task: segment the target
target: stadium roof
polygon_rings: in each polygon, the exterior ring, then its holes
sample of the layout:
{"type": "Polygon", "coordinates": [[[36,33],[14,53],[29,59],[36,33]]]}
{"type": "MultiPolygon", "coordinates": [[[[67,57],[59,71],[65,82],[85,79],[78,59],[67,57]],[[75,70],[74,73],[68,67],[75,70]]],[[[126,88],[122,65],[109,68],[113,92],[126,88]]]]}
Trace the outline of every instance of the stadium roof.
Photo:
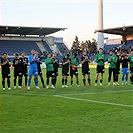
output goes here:
{"type": "Polygon", "coordinates": [[[12,34],[13,35],[37,35],[41,36],[45,35],[43,36],[48,35],[62,30],[68,29],[66,28],[55,28],[41,27],[31,27],[17,26],[0,26],[0,35],[12,34]]]}
{"type": "Polygon", "coordinates": [[[124,26],[122,27],[110,28],[101,30],[97,30],[94,32],[100,32],[110,34],[123,35],[128,35],[133,34],[133,26],[124,26]]]}

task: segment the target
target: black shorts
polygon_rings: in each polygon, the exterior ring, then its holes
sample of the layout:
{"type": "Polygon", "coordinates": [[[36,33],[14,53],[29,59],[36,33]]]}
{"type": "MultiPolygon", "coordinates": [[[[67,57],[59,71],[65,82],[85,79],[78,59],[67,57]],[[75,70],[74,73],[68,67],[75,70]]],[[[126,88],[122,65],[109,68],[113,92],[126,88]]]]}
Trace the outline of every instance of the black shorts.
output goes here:
{"type": "Polygon", "coordinates": [[[42,75],[42,71],[38,71],[38,75],[42,75]]]}
{"type": "Polygon", "coordinates": [[[90,69],[82,69],[82,75],[90,74],[90,69]]]}
{"type": "Polygon", "coordinates": [[[69,69],[65,69],[63,70],[62,71],[62,76],[69,76],[69,69]]]}
{"type": "Polygon", "coordinates": [[[120,74],[120,67],[117,67],[116,70],[116,74],[120,74]]]}
{"type": "Polygon", "coordinates": [[[22,76],[25,75],[23,76],[28,76],[28,72],[22,72],[22,76]]]}
{"type": "Polygon", "coordinates": [[[130,67],[130,73],[133,73],[133,67],[130,67]]]}
{"type": "Polygon", "coordinates": [[[21,76],[22,76],[22,71],[16,70],[14,70],[14,77],[21,76]]]}
{"type": "Polygon", "coordinates": [[[27,68],[26,71],[24,68],[22,71],[22,76],[25,75],[23,76],[28,76],[27,68]]]}
{"type": "Polygon", "coordinates": [[[3,71],[2,74],[2,78],[10,78],[10,71],[3,71]]]}
{"type": "Polygon", "coordinates": [[[58,76],[58,72],[56,72],[58,71],[54,72],[55,76],[58,76]]]}
{"type": "Polygon", "coordinates": [[[70,76],[77,75],[78,75],[78,71],[76,67],[74,71],[72,68],[72,66],[70,66],[70,76]]]}
{"type": "Polygon", "coordinates": [[[98,66],[97,64],[97,70],[96,68],[97,73],[104,73],[104,66],[98,66]]]}
{"type": "Polygon", "coordinates": [[[47,71],[46,74],[47,79],[48,78],[53,77],[55,77],[55,75],[54,71],[47,71]]]}

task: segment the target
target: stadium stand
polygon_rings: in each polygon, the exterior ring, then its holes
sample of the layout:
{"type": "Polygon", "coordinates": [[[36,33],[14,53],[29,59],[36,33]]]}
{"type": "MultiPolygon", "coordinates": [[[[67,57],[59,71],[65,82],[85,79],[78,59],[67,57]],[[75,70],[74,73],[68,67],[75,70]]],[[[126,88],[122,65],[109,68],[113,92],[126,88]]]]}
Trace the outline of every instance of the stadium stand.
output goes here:
{"type": "Polygon", "coordinates": [[[61,62],[64,56],[57,56],[58,61],[61,62]]]}
{"type": "Polygon", "coordinates": [[[58,48],[62,54],[63,55],[67,54],[68,53],[68,49],[66,47],[64,43],[55,43],[55,46],[56,44],[58,48]]]}
{"type": "Polygon", "coordinates": [[[29,41],[15,40],[0,40],[0,53],[3,53],[4,51],[7,52],[9,56],[11,55],[12,56],[15,52],[22,53],[20,52],[25,51],[26,55],[30,55],[31,48],[32,49],[37,49],[35,50],[40,51],[39,47],[37,46],[36,41],[29,41]]]}
{"type": "Polygon", "coordinates": [[[104,48],[105,53],[107,53],[107,52],[115,47],[117,48],[122,44],[114,44],[112,45],[106,45],[104,48]]]}
{"type": "MultiPolygon", "coordinates": [[[[38,44],[37,46],[38,41],[34,41],[20,40],[0,40],[0,54],[4,53],[2,52],[7,52],[9,56],[11,61],[12,61],[14,57],[13,56],[14,53],[17,52],[20,54],[23,50],[24,52],[25,50],[26,56],[30,55],[31,48],[32,49],[34,49],[38,51],[42,51],[41,50],[38,46],[38,44]]],[[[57,57],[60,63],[63,57],[68,51],[69,50],[65,49],[64,43],[57,43],[54,45],[57,45],[58,49],[61,50],[62,55],[58,55],[57,57]]],[[[46,49],[46,53],[52,53],[52,51],[46,41],[40,41],[40,42],[44,47],[46,49]]]]}
{"type": "MultiPolygon", "coordinates": [[[[52,36],[46,37],[45,36],[59,31],[62,30],[64,31],[67,28],[56,28],[38,27],[31,27],[25,26],[27,27],[21,26],[5,26],[1,25],[0,28],[0,54],[4,53],[2,52],[7,52],[9,56],[10,59],[12,59],[15,52],[21,53],[23,50],[26,54],[26,56],[30,55],[31,50],[34,49],[39,52],[39,56],[43,57],[41,58],[45,58],[47,57],[47,53],[51,53],[56,52],[57,54],[59,50],[53,49],[57,47],[54,43],[54,38],[56,38],[52,36]],[[54,46],[56,47],[51,47],[54,46]]],[[[59,51],[59,56],[62,55],[59,51]]],[[[62,56],[58,58],[62,59],[62,56]]],[[[62,41],[64,40],[62,39],[61,39],[62,41]]],[[[66,49],[66,46],[65,47],[66,49]]]]}
{"type": "Polygon", "coordinates": [[[45,48],[48,53],[52,53],[52,51],[46,41],[42,41],[42,44],[45,48]]]}
{"type": "MultiPolygon", "coordinates": [[[[26,56],[30,55],[31,48],[32,49],[34,49],[38,51],[42,51],[41,50],[38,46],[38,44],[37,46],[38,41],[34,41],[20,40],[0,40],[0,54],[4,53],[2,52],[7,52],[10,57],[11,61],[13,59],[13,55],[15,52],[22,53],[20,52],[25,51],[26,55],[26,56]]],[[[64,43],[57,43],[54,45],[57,45],[58,49],[61,50],[62,56],[57,56],[58,60],[61,61],[63,57],[63,56],[69,51],[65,48],[64,43]]],[[[46,41],[40,41],[40,42],[44,47],[45,48],[47,53],[52,53],[52,51],[46,41]]]]}
{"type": "Polygon", "coordinates": [[[133,40],[129,40],[131,41],[128,41],[121,46],[121,49],[125,49],[123,48],[128,49],[132,46],[133,46],[133,40]]]}

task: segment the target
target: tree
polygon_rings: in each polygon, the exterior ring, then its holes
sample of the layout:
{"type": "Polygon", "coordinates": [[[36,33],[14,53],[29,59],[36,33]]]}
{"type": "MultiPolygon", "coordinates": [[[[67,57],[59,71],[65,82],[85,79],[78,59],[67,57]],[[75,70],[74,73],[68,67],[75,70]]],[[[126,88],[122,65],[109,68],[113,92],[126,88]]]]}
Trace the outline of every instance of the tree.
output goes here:
{"type": "Polygon", "coordinates": [[[96,43],[97,45],[96,40],[94,40],[91,42],[90,40],[86,40],[84,43],[82,40],[81,46],[81,50],[84,51],[91,53],[96,51],[96,43]]]}
{"type": "Polygon", "coordinates": [[[87,49],[85,44],[82,40],[81,45],[81,49],[82,51],[86,51],[87,49]]]}
{"type": "Polygon", "coordinates": [[[79,53],[80,51],[80,47],[81,49],[80,44],[80,40],[79,42],[77,35],[75,38],[75,42],[74,40],[71,48],[72,53],[79,53]]]}
{"type": "Polygon", "coordinates": [[[92,43],[92,47],[94,53],[97,49],[97,43],[96,39],[93,38],[92,41],[93,39],[92,43]]]}
{"type": "Polygon", "coordinates": [[[71,48],[72,53],[76,53],[75,52],[79,54],[83,51],[90,52],[88,53],[92,53],[96,52],[97,48],[97,44],[96,39],[92,38],[92,42],[89,40],[84,41],[86,42],[82,41],[80,44],[80,40],[79,42],[77,35],[75,38],[75,42],[74,40],[71,48]]]}

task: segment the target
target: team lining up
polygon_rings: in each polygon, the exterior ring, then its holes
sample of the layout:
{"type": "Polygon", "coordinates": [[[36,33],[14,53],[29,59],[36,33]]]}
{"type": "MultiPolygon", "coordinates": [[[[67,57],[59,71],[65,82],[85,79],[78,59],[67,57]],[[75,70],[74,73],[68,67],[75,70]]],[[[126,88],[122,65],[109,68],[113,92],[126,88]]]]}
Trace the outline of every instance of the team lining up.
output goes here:
{"type": "MultiPolygon", "coordinates": [[[[57,80],[59,63],[57,57],[56,59],[56,54],[52,54],[52,55],[48,52],[47,57],[44,61],[46,65],[46,86],[45,86],[43,77],[40,65],[42,64],[41,58],[39,58],[38,54],[35,50],[31,50],[31,54],[28,58],[26,57],[24,52],[21,53],[21,57],[20,58],[18,53],[15,53],[14,56],[13,64],[10,61],[8,58],[8,54],[7,53],[3,53],[3,55],[1,59],[0,60],[1,69],[2,73],[2,82],[3,90],[5,90],[5,79],[7,79],[7,87],[10,91],[11,90],[10,83],[10,66],[13,65],[14,71],[14,89],[16,89],[17,76],[18,78],[18,88],[22,88],[22,83],[23,75],[25,78],[25,87],[30,90],[31,79],[33,75],[34,77],[34,81],[37,89],[40,89],[38,85],[38,74],[40,77],[43,88],[49,88],[50,77],[51,79],[52,88],[55,88],[57,80]],[[28,72],[27,68],[29,62],[29,72],[28,72]]],[[[69,68],[70,70],[70,87],[74,86],[73,85],[73,75],[75,75],[76,79],[76,85],[79,86],[78,70],[77,66],[81,63],[82,67],[83,83],[84,86],[86,86],[86,75],[88,82],[88,86],[92,86],[91,83],[89,64],[90,62],[89,57],[88,57],[86,52],[83,52],[81,59],[79,60],[76,53],[75,53],[71,56],[68,54],[65,55],[61,62],[62,62],[62,88],[67,87],[67,83],[69,74],[69,68]]],[[[110,55],[108,59],[109,66],[108,73],[108,86],[110,86],[111,76],[113,72],[113,85],[119,85],[118,81],[118,77],[120,73],[120,64],[122,64],[122,85],[124,85],[124,77],[125,79],[125,84],[128,84],[128,73],[129,75],[128,65],[130,62],[130,83],[133,84],[133,51],[132,49],[130,55],[129,53],[128,55],[126,51],[121,52],[119,51],[118,50],[116,54],[112,49],[109,53],[110,55]]],[[[106,59],[105,58],[105,54],[103,54],[103,50],[104,49],[100,48],[98,53],[96,56],[96,60],[97,66],[96,71],[95,86],[97,86],[98,78],[100,74],[100,86],[102,86],[103,79],[104,67],[106,59]]]]}

